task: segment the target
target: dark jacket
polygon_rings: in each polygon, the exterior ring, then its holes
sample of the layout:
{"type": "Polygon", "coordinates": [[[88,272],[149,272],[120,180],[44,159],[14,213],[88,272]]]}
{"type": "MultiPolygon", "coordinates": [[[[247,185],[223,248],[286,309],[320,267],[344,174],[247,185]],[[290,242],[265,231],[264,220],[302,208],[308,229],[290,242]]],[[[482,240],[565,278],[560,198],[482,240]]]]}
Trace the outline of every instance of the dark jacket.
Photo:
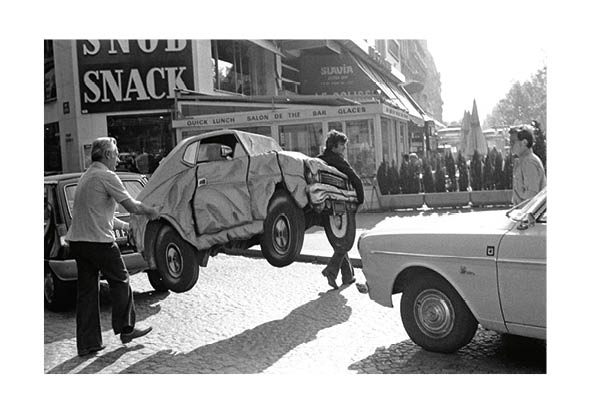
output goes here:
{"type": "Polygon", "coordinates": [[[364,201],[364,193],[363,186],[362,182],[360,178],[347,161],[342,157],[336,153],[332,151],[326,151],[326,152],[318,156],[318,158],[322,159],[329,165],[336,168],[341,172],[347,175],[355,190],[359,204],[362,204],[364,201]]]}

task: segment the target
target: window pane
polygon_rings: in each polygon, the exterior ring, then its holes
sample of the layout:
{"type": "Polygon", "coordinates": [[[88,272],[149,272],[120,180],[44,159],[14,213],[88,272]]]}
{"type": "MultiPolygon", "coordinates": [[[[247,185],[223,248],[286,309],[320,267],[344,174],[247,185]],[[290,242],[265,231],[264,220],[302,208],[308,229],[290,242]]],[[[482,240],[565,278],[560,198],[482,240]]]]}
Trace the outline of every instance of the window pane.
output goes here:
{"type": "Polygon", "coordinates": [[[323,147],[322,127],[322,123],[314,123],[312,124],[284,125],[279,127],[280,143],[284,149],[292,151],[298,151],[310,156],[317,156],[321,151],[323,147]]]}
{"type": "Polygon", "coordinates": [[[370,178],[376,175],[375,157],[374,148],[375,147],[374,140],[373,120],[362,120],[358,121],[350,121],[346,122],[346,134],[348,138],[347,153],[347,159],[357,173],[363,178],[370,178]]]}

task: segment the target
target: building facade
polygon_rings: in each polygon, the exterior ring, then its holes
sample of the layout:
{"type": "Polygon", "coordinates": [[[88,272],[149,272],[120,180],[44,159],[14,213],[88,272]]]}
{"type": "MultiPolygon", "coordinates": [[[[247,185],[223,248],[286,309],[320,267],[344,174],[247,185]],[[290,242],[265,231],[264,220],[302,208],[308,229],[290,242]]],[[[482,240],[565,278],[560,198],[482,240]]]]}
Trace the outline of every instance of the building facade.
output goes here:
{"type": "Polygon", "coordinates": [[[120,151],[129,160],[144,154],[155,161],[135,165],[145,174],[181,140],[192,135],[220,128],[240,129],[272,136],[286,149],[300,151],[314,157],[321,152],[325,135],[331,129],[343,130],[350,139],[346,157],[369,183],[382,160],[400,162],[402,155],[413,150],[410,130],[425,127],[425,113],[404,88],[405,77],[398,68],[402,63],[392,64],[376,51],[374,42],[344,40],[45,40],[45,171],[82,171],[90,164],[90,144],[97,136],[111,136],[117,138],[120,151]]]}

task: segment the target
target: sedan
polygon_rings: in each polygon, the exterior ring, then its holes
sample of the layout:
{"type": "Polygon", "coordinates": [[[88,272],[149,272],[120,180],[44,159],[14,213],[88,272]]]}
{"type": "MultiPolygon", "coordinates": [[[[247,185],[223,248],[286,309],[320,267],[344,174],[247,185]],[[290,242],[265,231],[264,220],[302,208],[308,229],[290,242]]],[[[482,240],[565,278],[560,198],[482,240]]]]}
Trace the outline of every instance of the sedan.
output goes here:
{"type": "MultiPolygon", "coordinates": [[[[45,176],[44,181],[44,302],[46,307],[53,311],[65,311],[70,309],[75,305],[76,295],[77,265],[70,252],[69,246],[65,239],[69,227],[71,223],[75,192],[82,172],[45,176]]],[[[123,259],[130,274],[138,273],[146,270],[148,266],[142,256],[129,244],[127,231],[115,230],[116,241],[121,251],[123,259]]],[[[132,197],[136,197],[147,182],[143,175],[132,173],[117,172],[123,184],[132,197]]],[[[153,287],[159,291],[166,291],[165,287],[160,282],[160,276],[157,271],[148,271],[149,279],[153,287]]],[[[118,204],[115,214],[118,219],[129,221],[130,214],[118,204]]]]}
{"type": "Polygon", "coordinates": [[[400,311],[403,324],[410,338],[417,344],[431,352],[454,352],[471,341],[479,324],[484,328],[499,332],[541,339],[546,339],[546,230],[547,220],[546,207],[547,192],[545,188],[533,198],[508,210],[483,211],[452,214],[448,216],[393,218],[386,219],[359,237],[358,245],[370,298],[383,306],[393,307],[392,294],[402,293],[400,311]]]}

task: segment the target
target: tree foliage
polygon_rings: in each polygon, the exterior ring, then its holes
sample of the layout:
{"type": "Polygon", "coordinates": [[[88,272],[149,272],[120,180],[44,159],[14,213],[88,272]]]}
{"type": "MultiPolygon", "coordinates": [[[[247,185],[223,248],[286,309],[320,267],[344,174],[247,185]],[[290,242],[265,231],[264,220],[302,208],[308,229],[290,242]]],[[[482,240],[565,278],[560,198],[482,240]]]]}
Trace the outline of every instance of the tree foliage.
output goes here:
{"type": "Polygon", "coordinates": [[[492,113],[488,115],[484,123],[487,127],[502,126],[507,126],[521,124],[528,124],[534,119],[540,122],[541,125],[546,125],[546,106],[547,102],[546,87],[547,70],[545,66],[539,70],[528,80],[522,83],[518,81],[514,83],[504,98],[499,101],[493,109],[492,113]]]}

